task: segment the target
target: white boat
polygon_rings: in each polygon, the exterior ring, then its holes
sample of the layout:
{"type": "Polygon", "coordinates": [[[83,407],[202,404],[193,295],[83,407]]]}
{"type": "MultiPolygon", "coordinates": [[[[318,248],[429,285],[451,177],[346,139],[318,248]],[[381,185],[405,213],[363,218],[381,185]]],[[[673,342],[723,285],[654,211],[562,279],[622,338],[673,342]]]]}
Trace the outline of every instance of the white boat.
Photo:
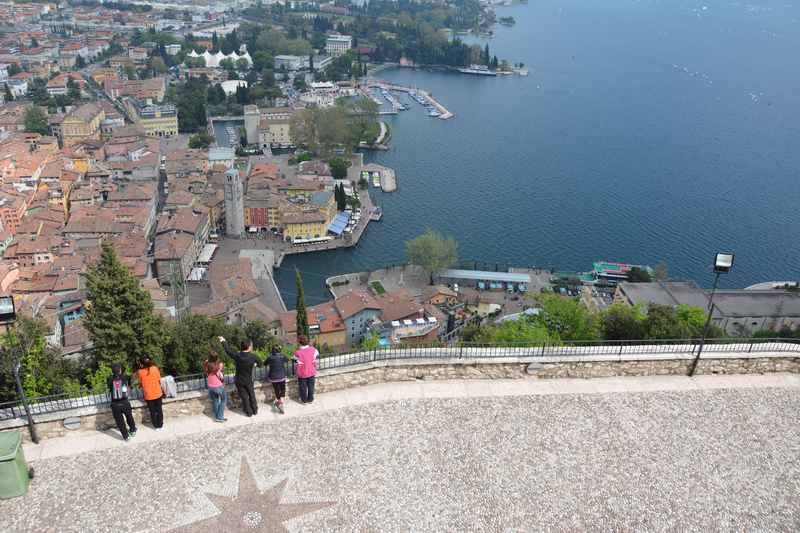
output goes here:
{"type": "Polygon", "coordinates": [[[488,76],[495,76],[497,75],[495,71],[489,70],[488,66],[482,65],[478,65],[474,64],[467,68],[459,68],[458,71],[465,74],[477,75],[488,76]]]}
{"type": "Polygon", "coordinates": [[[428,116],[433,117],[438,117],[442,114],[437,111],[438,110],[433,109],[428,112],[428,116]]]}

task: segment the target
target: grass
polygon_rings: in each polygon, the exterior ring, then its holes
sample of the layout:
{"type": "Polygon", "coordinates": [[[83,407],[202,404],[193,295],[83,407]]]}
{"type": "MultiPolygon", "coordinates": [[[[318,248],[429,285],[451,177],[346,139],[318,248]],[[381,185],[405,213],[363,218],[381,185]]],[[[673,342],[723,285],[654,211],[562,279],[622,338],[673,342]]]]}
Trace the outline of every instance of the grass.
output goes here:
{"type": "Polygon", "coordinates": [[[370,283],[370,285],[377,295],[382,295],[386,293],[386,291],[380,281],[374,281],[370,283]]]}

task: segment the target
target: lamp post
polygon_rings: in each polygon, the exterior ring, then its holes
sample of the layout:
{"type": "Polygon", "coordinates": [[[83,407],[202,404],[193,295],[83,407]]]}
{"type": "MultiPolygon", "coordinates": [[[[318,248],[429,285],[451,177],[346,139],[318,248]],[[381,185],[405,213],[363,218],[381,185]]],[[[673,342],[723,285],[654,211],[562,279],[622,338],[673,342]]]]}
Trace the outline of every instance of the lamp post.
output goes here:
{"type": "Polygon", "coordinates": [[[689,371],[688,376],[693,376],[699,361],[705,342],[706,338],[711,322],[713,314],[713,300],[718,284],[720,274],[729,272],[733,266],[734,258],[734,253],[721,252],[716,254],[714,264],[714,269],[715,277],[709,301],[708,315],[698,349],[689,371]]]}
{"type": "MultiPolygon", "coordinates": [[[[31,439],[34,443],[38,443],[39,441],[29,406],[20,377],[20,371],[21,365],[20,358],[18,353],[14,353],[14,359],[12,368],[18,395],[21,398],[26,415],[31,439]]],[[[10,341],[9,327],[16,321],[15,305],[12,296],[0,296],[0,322],[5,328],[6,335],[10,341]]]]}

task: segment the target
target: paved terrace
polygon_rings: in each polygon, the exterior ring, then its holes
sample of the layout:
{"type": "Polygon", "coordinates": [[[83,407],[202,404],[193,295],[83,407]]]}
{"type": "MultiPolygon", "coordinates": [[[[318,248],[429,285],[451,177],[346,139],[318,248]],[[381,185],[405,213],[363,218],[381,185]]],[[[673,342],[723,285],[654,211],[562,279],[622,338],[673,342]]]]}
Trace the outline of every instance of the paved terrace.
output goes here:
{"type": "Polygon", "coordinates": [[[38,473],[26,497],[0,502],[0,531],[231,531],[745,531],[797,531],[800,527],[800,376],[793,374],[542,380],[447,381],[391,383],[321,394],[312,406],[288,403],[286,416],[273,413],[262,404],[259,415],[249,420],[234,412],[223,426],[203,416],[169,419],[164,433],[143,426],[133,442],[123,443],[112,433],[54,439],[25,448],[38,473]]]}

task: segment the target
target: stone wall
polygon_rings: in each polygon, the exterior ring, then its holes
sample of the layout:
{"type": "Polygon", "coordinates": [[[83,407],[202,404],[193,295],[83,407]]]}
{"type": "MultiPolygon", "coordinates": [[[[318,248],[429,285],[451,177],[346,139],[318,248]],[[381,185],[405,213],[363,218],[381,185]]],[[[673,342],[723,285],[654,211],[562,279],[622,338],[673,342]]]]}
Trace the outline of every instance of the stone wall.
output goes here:
{"type": "MultiPolygon", "coordinates": [[[[592,378],[622,376],[687,375],[692,359],[691,355],[667,355],[660,354],[616,357],[607,356],[557,357],[522,357],[467,359],[428,359],[375,361],[359,365],[320,371],[315,392],[322,393],[378,383],[424,380],[487,379],[524,379],[592,378]]],[[[779,372],[800,373],[800,358],[787,353],[751,355],[737,354],[714,354],[714,359],[701,359],[696,374],[746,374],[779,372]]],[[[45,439],[80,432],[103,431],[116,426],[108,406],[93,406],[43,415],[34,415],[39,439],[45,439]],[[64,420],[69,417],[80,418],[80,428],[71,430],[64,427],[64,420]]],[[[204,390],[181,393],[179,397],[165,400],[163,406],[165,419],[203,414],[211,417],[211,404],[204,390]]],[[[131,401],[136,424],[149,424],[149,417],[145,404],[140,401],[131,401]]],[[[256,383],[256,394],[261,404],[272,401],[272,386],[268,383],[256,383]]],[[[18,419],[0,422],[0,430],[26,429],[26,421],[18,419]]],[[[238,408],[240,403],[233,387],[229,386],[228,408],[238,408]]],[[[291,398],[297,398],[297,384],[293,381],[288,384],[287,393],[291,398]]],[[[30,440],[28,430],[23,430],[23,436],[26,442],[30,440]]]]}

